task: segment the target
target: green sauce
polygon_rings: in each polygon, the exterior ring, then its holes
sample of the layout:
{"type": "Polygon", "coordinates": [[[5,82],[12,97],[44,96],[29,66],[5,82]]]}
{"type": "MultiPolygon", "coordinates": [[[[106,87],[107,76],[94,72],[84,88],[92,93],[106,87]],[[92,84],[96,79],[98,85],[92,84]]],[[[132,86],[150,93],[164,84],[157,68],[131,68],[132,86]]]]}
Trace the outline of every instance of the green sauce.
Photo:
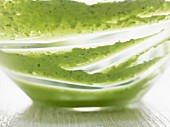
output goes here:
{"type": "MultiPolygon", "coordinates": [[[[141,64],[136,64],[138,57],[142,54],[138,54],[138,55],[131,58],[121,64],[117,66],[114,66],[104,71],[98,73],[90,74],[82,70],[77,70],[71,71],[63,68],[62,64],[60,64],[64,61],[66,66],[70,63],[73,63],[70,65],[75,65],[75,64],[85,60],[86,63],[88,60],[88,56],[90,59],[90,53],[92,53],[95,51],[100,51],[102,52],[97,55],[102,55],[103,57],[107,56],[107,53],[102,53],[103,50],[99,50],[101,47],[101,49],[105,48],[104,52],[114,52],[114,50],[109,50],[109,49],[114,47],[114,46],[118,49],[122,49],[121,48],[117,48],[117,44],[115,44],[116,45],[103,46],[95,48],[85,49],[84,50],[89,52],[89,54],[87,54],[83,57],[78,57],[75,55],[80,55],[77,51],[82,50],[83,52],[83,49],[74,49],[70,52],[68,52],[61,54],[46,52],[45,51],[36,53],[32,52],[25,53],[19,52],[16,53],[12,52],[0,52],[1,62],[3,64],[12,70],[37,76],[41,76],[50,78],[63,80],[89,84],[114,82],[127,79],[132,77],[141,72],[146,70],[147,69],[159,60],[161,58],[157,58],[141,64]],[[68,57],[71,56],[71,58],[68,57]],[[130,66],[133,65],[135,66],[130,66]]],[[[135,42],[131,40],[132,41],[126,42],[125,43],[132,45],[128,42],[135,42]]],[[[125,44],[121,45],[124,46],[125,44]]],[[[93,54],[92,57],[93,59],[93,54]]]]}
{"type": "Polygon", "coordinates": [[[115,29],[134,26],[146,24],[156,23],[160,21],[169,19],[170,17],[169,13],[166,15],[160,13],[170,12],[170,2],[166,2],[162,0],[155,0],[157,1],[150,0],[144,1],[146,0],[128,1],[125,2],[101,3],[89,6],[84,3],[77,2],[64,0],[57,0],[43,1],[39,0],[35,1],[29,0],[13,0],[11,1],[0,2],[0,21],[1,19],[0,28],[0,32],[5,34],[0,34],[0,38],[10,38],[12,39],[26,37],[33,37],[43,35],[47,38],[50,37],[54,37],[67,35],[71,35],[83,33],[89,33],[99,31],[115,29]],[[157,13],[159,15],[153,15],[157,13]]]}
{"type": "MultiPolygon", "coordinates": [[[[162,0],[143,0],[107,3],[100,3],[93,5],[87,5],[83,3],[65,0],[57,0],[43,1],[39,0],[35,1],[27,0],[14,0],[10,1],[0,1],[0,40],[8,39],[29,38],[41,36],[45,39],[77,35],[85,33],[92,33],[100,31],[120,29],[129,27],[140,26],[146,24],[156,23],[170,19],[170,2],[166,2],[162,0]]],[[[157,57],[138,63],[141,56],[149,50],[149,49],[137,54],[118,65],[114,65],[106,69],[96,73],[91,74],[83,70],[70,70],[70,68],[78,67],[90,64],[103,59],[106,57],[113,55],[139,43],[148,38],[154,36],[152,35],[146,37],[134,39],[132,37],[129,41],[123,42],[118,42],[114,44],[88,48],[74,48],[70,50],[61,52],[53,51],[29,51],[29,50],[22,52],[22,50],[15,51],[11,50],[0,49],[0,64],[9,69],[10,70],[25,74],[70,82],[84,84],[87,86],[99,84],[107,85],[112,84],[129,79],[147,70],[158,62],[164,58],[164,56],[157,57]]],[[[114,89],[115,88],[100,90],[82,90],[56,87],[54,88],[47,84],[44,86],[36,83],[32,83],[13,78],[24,91],[34,100],[48,104],[60,106],[72,107],[79,106],[77,107],[86,106],[106,106],[111,105],[120,106],[128,103],[138,96],[144,93],[147,89],[151,79],[155,77],[157,74],[153,74],[148,76],[138,82],[128,86],[128,83],[125,87],[114,89]]]]}

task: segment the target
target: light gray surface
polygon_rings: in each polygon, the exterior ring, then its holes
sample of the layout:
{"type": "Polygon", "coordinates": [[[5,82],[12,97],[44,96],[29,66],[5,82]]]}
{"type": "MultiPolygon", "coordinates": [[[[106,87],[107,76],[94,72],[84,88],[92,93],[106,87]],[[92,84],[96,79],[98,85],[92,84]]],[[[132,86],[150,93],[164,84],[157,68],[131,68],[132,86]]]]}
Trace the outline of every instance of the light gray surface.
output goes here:
{"type": "Polygon", "coordinates": [[[88,112],[90,113],[84,112],[82,113],[78,112],[68,111],[50,108],[45,108],[34,105],[28,97],[10,80],[0,71],[0,127],[170,127],[170,72],[170,68],[165,74],[154,86],[146,95],[141,102],[132,107],[126,109],[114,111],[110,110],[98,112],[88,112]]]}

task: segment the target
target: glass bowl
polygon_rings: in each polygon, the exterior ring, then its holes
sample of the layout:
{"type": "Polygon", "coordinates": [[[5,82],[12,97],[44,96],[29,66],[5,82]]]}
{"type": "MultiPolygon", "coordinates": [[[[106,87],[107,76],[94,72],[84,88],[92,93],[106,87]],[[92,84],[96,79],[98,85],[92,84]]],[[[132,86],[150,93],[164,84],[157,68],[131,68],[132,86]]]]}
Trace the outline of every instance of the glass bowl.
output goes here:
{"type": "Polygon", "coordinates": [[[170,46],[170,19],[170,2],[162,1],[154,1],[150,0],[144,1],[131,1],[117,2],[109,1],[106,3],[95,1],[95,3],[88,1],[85,3],[78,1],[35,1],[13,0],[11,1],[0,1],[0,15],[2,22],[0,25],[0,64],[7,74],[35,103],[59,107],[70,108],[93,107],[110,107],[121,108],[141,98],[149,89],[155,80],[157,80],[168,65],[170,46]]]}

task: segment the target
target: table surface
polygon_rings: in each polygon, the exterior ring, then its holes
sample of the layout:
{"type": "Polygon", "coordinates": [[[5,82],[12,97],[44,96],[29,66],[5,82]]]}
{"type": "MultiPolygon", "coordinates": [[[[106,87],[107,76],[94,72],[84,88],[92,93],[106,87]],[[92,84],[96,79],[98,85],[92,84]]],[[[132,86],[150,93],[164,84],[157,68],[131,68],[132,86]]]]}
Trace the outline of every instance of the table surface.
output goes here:
{"type": "Polygon", "coordinates": [[[36,106],[32,102],[13,82],[0,70],[0,127],[170,127],[170,77],[169,79],[170,71],[170,67],[162,77],[144,97],[139,103],[134,106],[125,109],[114,111],[116,110],[108,110],[97,112],[79,112],[69,111],[58,109],[36,106]]]}

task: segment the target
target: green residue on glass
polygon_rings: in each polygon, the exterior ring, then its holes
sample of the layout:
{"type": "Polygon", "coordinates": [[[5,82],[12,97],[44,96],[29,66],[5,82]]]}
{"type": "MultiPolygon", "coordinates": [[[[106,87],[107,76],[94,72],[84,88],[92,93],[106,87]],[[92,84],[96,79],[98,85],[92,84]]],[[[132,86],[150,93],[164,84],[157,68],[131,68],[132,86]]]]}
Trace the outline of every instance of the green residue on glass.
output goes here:
{"type": "Polygon", "coordinates": [[[53,88],[49,85],[41,85],[34,83],[30,83],[26,81],[25,82],[21,80],[17,79],[13,79],[19,86],[22,89],[33,99],[35,103],[39,103],[39,104],[55,106],[64,107],[97,107],[110,106],[114,107],[119,109],[125,106],[129,103],[138,99],[147,91],[149,87],[153,80],[152,79],[157,76],[156,75],[155,73],[151,73],[153,74],[149,75],[143,79],[132,85],[128,85],[124,87],[120,88],[116,87],[116,89],[108,88],[110,89],[100,90],[88,90],[66,89],[58,87],[53,88]]]}
{"type": "MultiPolygon", "coordinates": [[[[26,62],[26,57],[28,57],[28,56],[36,58],[43,61],[44,58],[48,58],[48,62],[51,63],[52,63],[63,68],[67,68],[80,66],[95,62],[109,56],[119,52],[125,49],[135,45],[141,43],[145,40],[157,34],[157,33],[155,34],[141,38],[136,39],[132,39],[128,41],[124,42],[117,42],[114,44],[112,44],[101,46],[90,48],[74,48],[71,50],[51,52],[50,51],[46,52],[42,51],[36,52],[29,52],[23,53],[25,52],[19,53],[18,53],[21,57],[23,54],[23,56],[26,62]]],[[[15,56],[16,55],[18,54],[14,52],[15,56]]],[[[14,59],[13,58],[9,58],[12,59],[14,59]]],[[[16,58],[16,59],[20,59],[18,58],[16,58]]]]}
{"type": "Polygon", "coordinates": [[[70,67],[71,67],[88,64],[89,63],[94,62],[110,55],[112,55],[122,50],[139,43],[143,41],[149,37],[151,36],[149,36],[147,37],[136,39],[132,39],[126,42],[117,42],[114,44],[110,45],[100,46],[93,48],[74,48],[70,51],[60,52],[52,53],[54,52],[33,52],[27,53],[31,56],[35,56],[38,58],[40,58],[47,57],[49,62],[52,63],[53,63],[57,66],[60,66],[65,68],[70,67]]]}
{"type": "Polygon", "coordinates": [[[166,12],[170,12],[170,2],[166,2],[162,0],[155,0],[157,1],[149,0],[141,0],[121,2],[104,3],[100,3],[95,5],[90,6],[83,3],[73,1],[63,0],[38,1],[26,0],[13,0],[11,1],[0,1],[0,38],[10,38],[12,39],[24,37],[33,37],[37,36],[44,35],[48,38],[49,37],[54,37],[66,35],[70,35],[82,33],[88,33],[96,31],[100,31],[127,27],[146,24],[155,23],[164,20],[170,19],[170,15],[166,12]],[[145,16],[149,14],[152,16],[145,16]],[[167,13],[166,15],[162,13],[167,13]]]}
{"type": "Polygon", "coordinates": [[[118,81],[127,79],[132,77],[141,72],[146,70],[151,66],[161,59],[161,56],[160,58],[156,58],[146,62],[144,62],[141,64],[133,64],[137,62],[139,56],[137,56],[133,57],[121,64],[117,66],[114,66],[107,71],[105,72],[101,72],[92,74],[88,74],[88,73],[82,70],[75,70],[73,71],[64,69],[57,65],[55,64],[59,61],[55,61],[55,59],[54,58],[51,62],[50,59],[56,54],[51,54],[51,57],[43,55],[39,56],[35,55],[28,55],[20,53],[8,53],[0,52],[0,56],[3,64],[10,69],[16,71],[20,72],[37,76],[47,77],[50,78],[63,80],[89,84],[99,83],[103,83],[116,82],[118,81]]]}

